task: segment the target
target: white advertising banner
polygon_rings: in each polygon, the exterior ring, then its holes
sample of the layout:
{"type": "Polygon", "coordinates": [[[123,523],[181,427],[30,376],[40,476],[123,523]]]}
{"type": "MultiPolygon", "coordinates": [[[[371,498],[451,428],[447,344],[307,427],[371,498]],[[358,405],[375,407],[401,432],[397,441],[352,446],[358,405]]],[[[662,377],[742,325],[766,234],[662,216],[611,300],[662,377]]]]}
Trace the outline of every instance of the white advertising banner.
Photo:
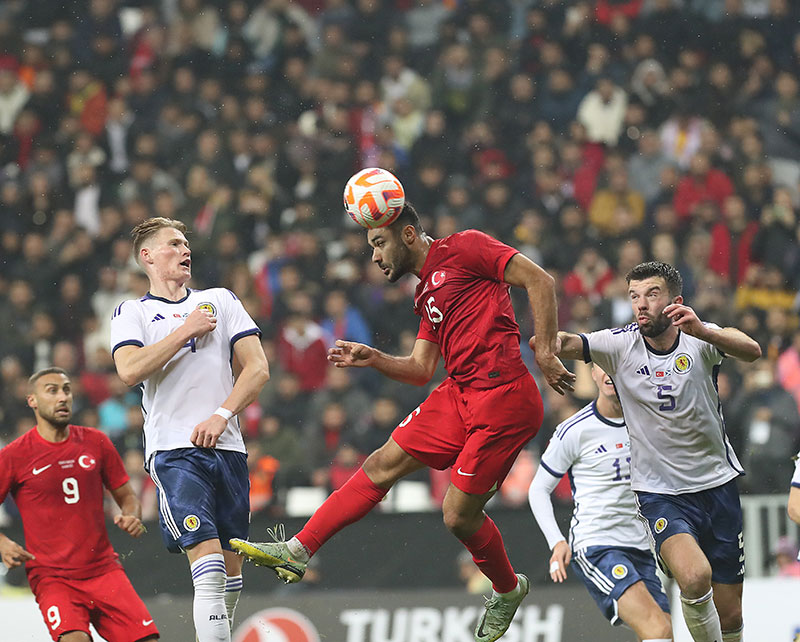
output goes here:
{"type": "MultiPolygon", "coordinates": [[[[237,625],[233,638],[234,642],[318,642],[327,640],[338,642],[472,642],[472,631],[480,611],[481,599],[458,590],[380,591],[300,591],[281,594],[243,594],[237,613],[237,625]]],[[[632,642],[636,637],[624,627],[611,627],[604,620],[583,587],[576,584],[569,587],[536,586],[523,604],[502,642],[632,642]]],[[[747,579],[744,592],[745,642],[800,642],[800,579],[747,579]]],[[[0,642],[46,642],[50,637],[32,596],[4,596],[0,598],[0,642]]],[[[186,640],[194,638],[191,620],[191,598],[162,595],[146,602],[165,640],[186,640]]],[[[683,622],[677,595],[677,588],[673,586],[673,619],[676,642],[692,642],[683,622]]],[[[103,640],[95,634],[93,640],[103,640]]]]}

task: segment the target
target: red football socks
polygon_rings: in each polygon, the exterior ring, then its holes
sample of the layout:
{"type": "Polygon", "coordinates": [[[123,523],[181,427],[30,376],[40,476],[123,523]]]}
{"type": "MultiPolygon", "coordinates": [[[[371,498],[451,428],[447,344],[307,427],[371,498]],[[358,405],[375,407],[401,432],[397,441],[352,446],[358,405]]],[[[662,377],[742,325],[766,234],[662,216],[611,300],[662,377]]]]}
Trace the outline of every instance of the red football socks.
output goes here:
{"type": "Polygon", "coordinates": [[[487,516],[479,529],[471,536],[462,542],[472,555],[475,563],[484,575],[490,579],[494,590],[498,593],[507,593],[515,589],[518,581],[506,553],[501,533],[491,519],[487,516]]]}
{"type": "Polygon", "coordinates": [[[361,519],[387,494],[389,490],[376,486],[361,468],[342,487],[332,493],[308,521],[300,532],[295,536],[312,556],[331,537],[344,527],[361,519]]]}

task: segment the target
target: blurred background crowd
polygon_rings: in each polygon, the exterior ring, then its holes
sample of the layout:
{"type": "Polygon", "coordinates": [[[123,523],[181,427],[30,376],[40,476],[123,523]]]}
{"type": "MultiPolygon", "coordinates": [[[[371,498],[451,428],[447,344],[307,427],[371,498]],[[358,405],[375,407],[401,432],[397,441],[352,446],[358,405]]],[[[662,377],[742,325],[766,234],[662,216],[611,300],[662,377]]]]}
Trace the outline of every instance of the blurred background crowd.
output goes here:
{"type": "MultiPolygon", "coordinates": [[[[190,226],[194,287],[224,286],[236,292],[261,328],[273,378],[241,419],[250,452],[253,509],[281,514],[286,489],[296,485],[336,489],[428,391],[394,383],[373,372],[328,368],[325,351],[336,337],[365,342],[391,352],[409,353],[418,325],[412,310],[413,277],[391,286],[371,261],[363,232],[343,213],[341,193],[348,176],[364,166],[381,166],[396,173],[434,238],[468,228],[481,229],[518,248],[557,277],[561,329],[582,332],[631,322],[624,274],[648,258],[674,263],[685,277],[684,296],[704,320],[739,326],[759,341],[766,357],[752,365],[725,364],[718,381],[730,438],[749,472],[740,485],[745,493],[786,493],[800,439],[800,221],[800,6],[785,0],[101,0],[5,0],[0,7],[0,439],[7,442],[34,423],[25,401],[27,376],[52,363],[74,373],[76,422],[98,427],[112,437],[142,493],[148,518],[155,515],[154,488],[142,469],[140,397],[115,375],[107,341],[111,314],[120,301],[145,294],[148,282],[132,261],[129,230],[150,215],[178,218],[190,226]]],[[[523,507],[536,462],[554,426],[595,395],[585,366],[568,364],[580,375],[575,396],[562,399],[541,385],[548,406],[544,428],[521,456],[498,501],[523,507]]],[[[524,342],[534,330],[523,293],[514,293],[524,342]]],[[[428,483],[435,502],[441,497],[448,476],[424,471],[416,479],[428,483]]]]}

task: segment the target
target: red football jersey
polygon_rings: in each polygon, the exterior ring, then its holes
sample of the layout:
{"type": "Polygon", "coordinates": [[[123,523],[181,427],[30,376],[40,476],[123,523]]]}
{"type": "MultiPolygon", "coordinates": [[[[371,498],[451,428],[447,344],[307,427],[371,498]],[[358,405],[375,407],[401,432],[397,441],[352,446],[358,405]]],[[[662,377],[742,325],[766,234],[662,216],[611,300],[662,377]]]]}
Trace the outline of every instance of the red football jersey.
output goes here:
{"type": "Polygon", "coordinates": [[[42,438],[35,427],[0,451],[0,503],[10,491],[22,516],[25,539],[24,547],[37,558],[25,563],[30,582],[44,574],[81,579],[96,576],[119,564],[107,534],[103,507],[104,486],[112,491],[129,480],[119,455],[106,435],[93,428],[70,425],[68,439],[59,443],[51,443],[42,438]]]}
{"type": "Polygon", "coordinates": [[[459,384],[481,389],[490,388],[511,381],[528,372],[521,358],[519,328],[516,322],[507,284],[503,282],[504,271],[508,262],[518,251],[477,230],[467,230],[433,242],[420,274],[420,280],[415,293],[415,313],[422,317],[417,338],[437,343],[444,358],[446,371],[459,384]]]}

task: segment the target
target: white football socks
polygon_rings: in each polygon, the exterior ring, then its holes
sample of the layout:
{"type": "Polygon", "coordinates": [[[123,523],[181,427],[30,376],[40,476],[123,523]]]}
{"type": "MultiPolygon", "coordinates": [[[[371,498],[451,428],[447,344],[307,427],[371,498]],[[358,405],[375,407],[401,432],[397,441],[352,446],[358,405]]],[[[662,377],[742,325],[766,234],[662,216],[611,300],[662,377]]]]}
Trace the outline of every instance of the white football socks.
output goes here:
{"type": "Polygon", "coordinates": [[[198,642],[230,642],[231,636],[228,620],[225,598],[226,572],[223,554],[210,554],[197,559],[190,567],[192,580],[194,587],[193,618],[198,642]]]}
{"type": "Polygon", "coordinates": [[[722,631],[722,638],[723,642],[742,642],[743,638],[743,625],[736,630],[730,631],[722,631]]]}
{"type": "Polygon", "coordinates": [[[308,550],[296,537],[293,537],[286,542],[287,547],[291,554],[300,562],[307,563],[311,557],[308,550]]]}
{"type": "Polygon", "coordinates": [[[243,578],[241,574],[236,576],[227,576],[226,581],[224,598],[229,628],[232,632],[233,628],[234,616],[235,611],[243,586],[243,578]]]}
{"type": "Polygon", "coordinates": [[[719,617],[713,601],[713,588],[705,595],[696,599],[690,599],[681,595],[681,604],[686,624],[695,642],[722,642],[722,635],[719,617]]]}

